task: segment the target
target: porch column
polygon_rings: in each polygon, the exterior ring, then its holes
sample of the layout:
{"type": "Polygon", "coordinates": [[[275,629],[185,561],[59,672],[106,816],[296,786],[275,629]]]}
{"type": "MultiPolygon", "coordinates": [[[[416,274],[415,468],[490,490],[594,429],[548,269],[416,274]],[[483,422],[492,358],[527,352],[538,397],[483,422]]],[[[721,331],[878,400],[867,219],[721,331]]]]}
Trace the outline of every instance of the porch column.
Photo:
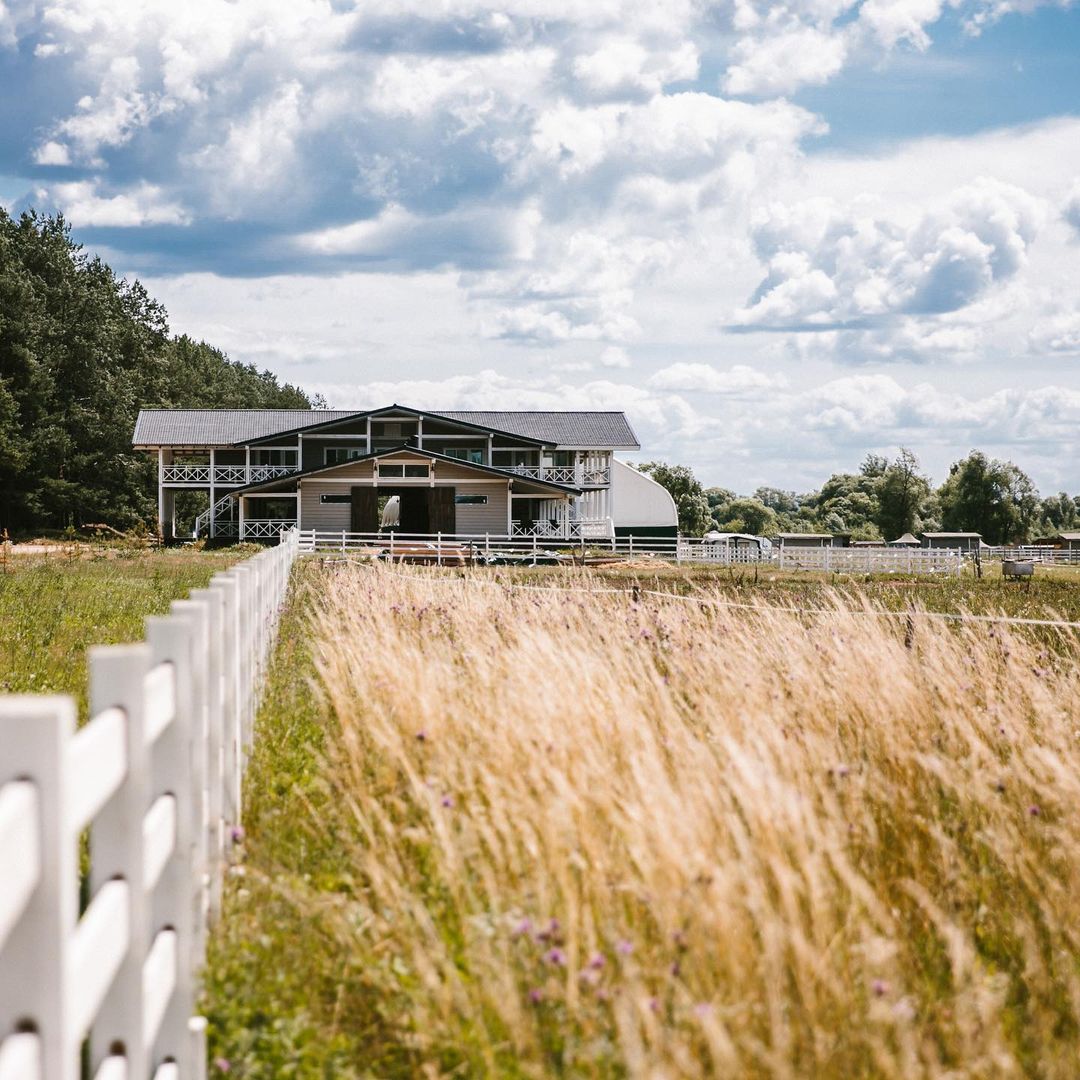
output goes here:
{"type": "Polygon", "coordinates": [[[250,468],[250,445],[245,446],[245,483],[251,483],[250,468]]]}
{"type": "Polygon", "coordinates": [[[213,538],[215,535],[215,514],[214,509],[216,500],[215,483],[215,473],[216,469],[215,448],[210,448],[210,487],[209,500],[210,504],[209,525],[209,537],[213,538]]]}
{"type": "Polygon", "coordinates": [[[158,454],[158,531],[163,538],[165,533],[164,526],[165,517],[164,502],[164,486],[163,481],[164,459],[164,449],[159,447],[158,454]]]}
{"type": "Polygon", "coordinates": [[[508,480],[507,483],[508,492],[507,497],[507,521],[506,534],[508,538],[512,536],[512,510],[513,504],[512,485],[512,481],[508,480]]]}
{"type": "Polygon", "coordinates": [[[242,542],[244,538],[244,530],[246,510],[246,496],[240,494],[239,499],[239,541],[242,542]]]}

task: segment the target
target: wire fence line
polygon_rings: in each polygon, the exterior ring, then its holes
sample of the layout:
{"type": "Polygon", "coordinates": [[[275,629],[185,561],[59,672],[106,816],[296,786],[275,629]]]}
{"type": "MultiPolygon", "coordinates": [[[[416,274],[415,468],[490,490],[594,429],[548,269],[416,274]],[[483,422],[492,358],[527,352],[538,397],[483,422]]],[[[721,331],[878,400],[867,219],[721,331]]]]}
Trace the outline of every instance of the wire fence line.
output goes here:
{"type": "Polygon", "coordinates": [[[76,731],[76,707],[70,696],[0,696],[0,1080],[79,1080],[85,1053],[94,1080],[199,1080],[206,1075],[205,1020],[194,1016],[197,974],[203,960],[207,930],[219,911],[231,833],[240,823],[243,770],[261,684],[299,541],[294,531],[279,544],[231,568],[171,607],[168,615],[148,618],[145,643],[92,648],[89,658],[91,719],[76,731]],[[89,902],[80,914],[79,842],[89,832],[89,902]]]}

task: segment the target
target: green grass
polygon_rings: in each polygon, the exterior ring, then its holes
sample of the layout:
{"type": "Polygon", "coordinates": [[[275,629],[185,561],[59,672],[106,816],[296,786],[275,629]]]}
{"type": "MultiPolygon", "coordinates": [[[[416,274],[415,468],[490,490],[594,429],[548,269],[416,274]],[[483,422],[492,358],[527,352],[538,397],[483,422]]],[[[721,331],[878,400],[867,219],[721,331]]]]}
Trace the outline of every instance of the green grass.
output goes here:
{"type": "Polygon", "coordinates": [[[20,556],[9,559],[0,581],[0,693],[63,693],[75,696],[83,720],[87,709],[87,649],[93,645],[137,641],[143,637],[145,616],[166,612],[172,600],[184,597],[190,589],[205,586],[213,574],[251,553],[245,548],[204,552],[191,550],[127,552],[82,548],[45,556],[20,556]]]}
{"type": "MultiPolygon", "coordinates": [[[[312,885],[329,895],[347,890],[346,864],[334,842],[338,809],[323,787],[320,767],[326,717],[315,692],[310,641],[306,626],[312,593],[323,575],[315,561],[301,561],[294,570],[290,602],[282,621],[256,724],[256,737],[244,781],[244,841],[225,898],[223,916],[211,938],[204,980],[211,1062],[227,1062],[231,1077],[312,1080],[344,1080],[357,1075],[352,1064],[371,1053],[363,1047],[379,1027],[378,1001],[370,997],[370,1015],[343,1015],[334,1008],[339,1000],[362,998],[363,973],[348,965],[348,952],[304,919],[291,899],[295,889],[312,885]]],[[[224,1074],[212,1063],[211,1076],[224,1074]]]]}

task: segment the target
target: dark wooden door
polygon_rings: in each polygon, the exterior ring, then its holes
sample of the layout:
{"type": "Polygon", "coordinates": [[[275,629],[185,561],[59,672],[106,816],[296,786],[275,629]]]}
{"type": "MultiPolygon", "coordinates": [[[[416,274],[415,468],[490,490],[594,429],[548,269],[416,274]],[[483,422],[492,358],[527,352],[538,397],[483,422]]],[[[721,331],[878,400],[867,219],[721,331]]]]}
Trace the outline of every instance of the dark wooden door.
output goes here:
{"type": "Polygon", "coordinates": [[[400,522],[399,531],[404,534],[424,534],[431,531],[429,525],[428,502],[426,496],[426,489],[420,488],[393,489],[393,494],[398,494],[400,498],[400,522]]]}
{"type": "Polygon", "coordinates": [[[351,531],[373,533],[379,531],[378,499],[377,488],[356,486],[351,488],[351,531]]]}
{"type": "Polygon", "coordinates": [[[435,487],[429,489],[429,527],[431,532],[454,533],[456,529],[456,518],[455,487],[435,487]]]}

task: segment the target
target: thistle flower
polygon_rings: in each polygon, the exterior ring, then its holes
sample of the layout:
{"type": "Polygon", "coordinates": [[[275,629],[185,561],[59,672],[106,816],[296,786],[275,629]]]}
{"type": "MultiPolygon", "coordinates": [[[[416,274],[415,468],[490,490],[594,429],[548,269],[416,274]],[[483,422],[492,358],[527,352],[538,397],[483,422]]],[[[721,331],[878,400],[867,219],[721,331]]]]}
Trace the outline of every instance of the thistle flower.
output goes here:
{"type": "Polygon", "coordinates": [[[537,988],[531,988],[528,993],[528,999],[530,1003],[535,1005],[540,1003],[543,999],[543,994],[541,989],[537,988]]]}
{"type": "Polygon", "coordinates": [[[632,954],[633,950],[633,943],[627,939],[623,939],[616,946],[618,952],[624,956],[628,956],[632,954]]]}
{"type": "Polygon", "coordinates": [[[546,955],[547,961],[556,966],[561,966],[565,965],[566,959],[565,955],[561,949],[557,948],[552,948],[546,955]]]}

